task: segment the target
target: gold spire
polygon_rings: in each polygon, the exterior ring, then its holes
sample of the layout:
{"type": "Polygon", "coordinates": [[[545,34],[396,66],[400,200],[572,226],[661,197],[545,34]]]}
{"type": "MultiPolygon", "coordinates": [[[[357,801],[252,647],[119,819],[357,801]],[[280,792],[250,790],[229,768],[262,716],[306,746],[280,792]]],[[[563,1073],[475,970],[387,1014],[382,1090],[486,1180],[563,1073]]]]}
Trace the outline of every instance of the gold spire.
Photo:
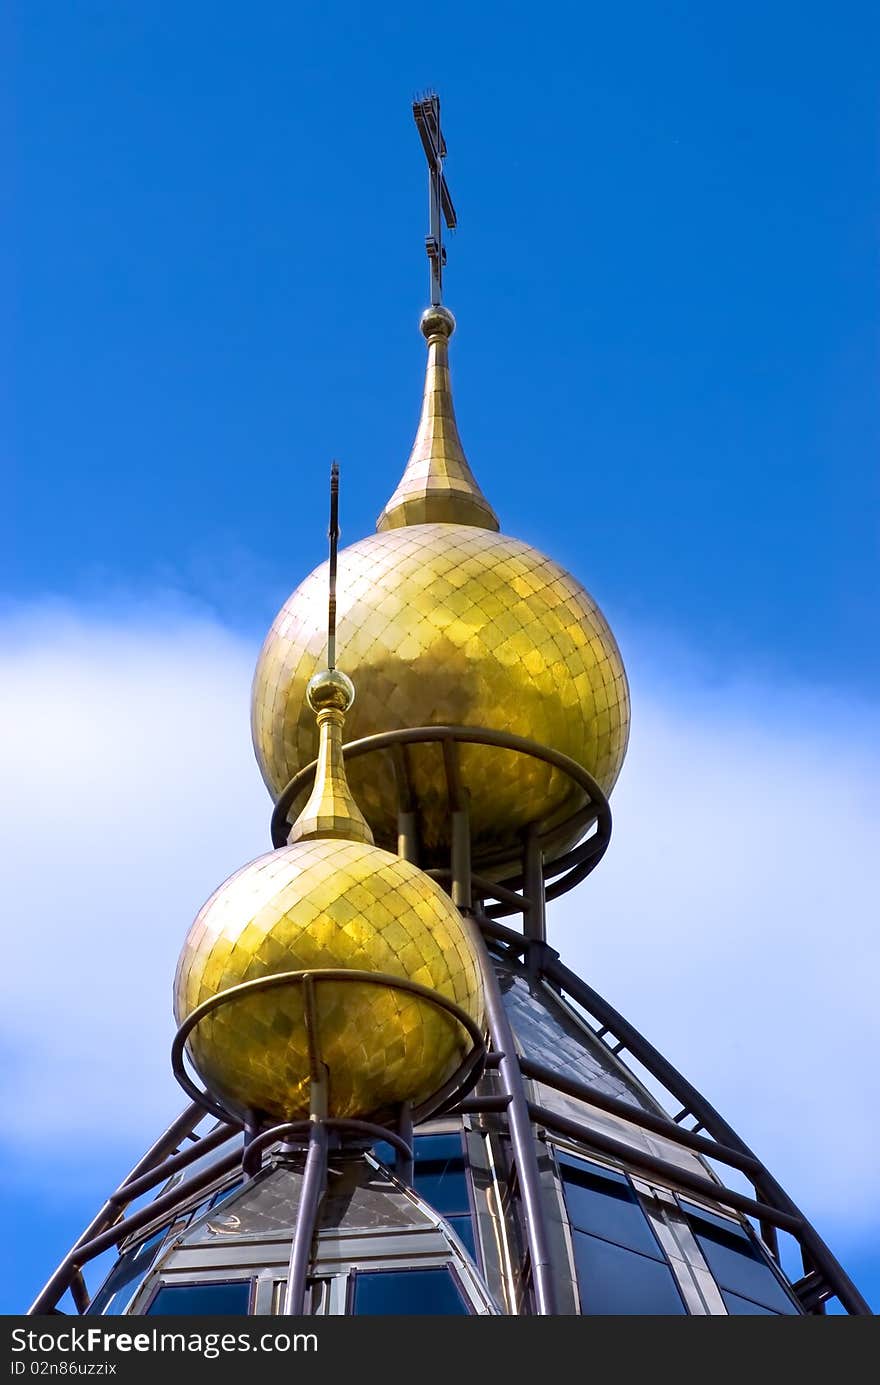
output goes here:
{"type": "Polygon", "coordinates": [[[314,784],[310,795],[288,836],[288,843],[319,838],[337,838],[374,844],[373,835],[356,802],[347,781],[342,751],[342,730],[346,713],[354,700],[355,691],[350,679],[338,669],[321,671],[310,680],[307,690],[307,701],[316,714],[319,733],[319,746],[314,784]]]}
{"type": "Polygon", "coordinates": [[[400,483],[380,515],[376,527],[380,531],[411,525],[436,522],[468,525],[496,531],[500,528],[496,514],[482,493],[465,456],[456,424],[448,364],[448,341],[456,327],[453,315],[443,306],[433,306],[423,313],[420,328],[428,343],[428,359],[421,419],[411,454],[400,483]]]}

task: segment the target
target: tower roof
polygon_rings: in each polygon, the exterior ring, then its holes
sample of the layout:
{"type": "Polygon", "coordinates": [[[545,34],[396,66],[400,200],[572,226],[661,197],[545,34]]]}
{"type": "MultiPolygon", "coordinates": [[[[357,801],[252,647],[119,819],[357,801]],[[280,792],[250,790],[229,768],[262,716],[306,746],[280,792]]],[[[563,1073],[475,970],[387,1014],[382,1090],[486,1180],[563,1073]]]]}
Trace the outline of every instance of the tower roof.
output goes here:
{"type": "Polygon", "coordinates": [[[470,525],[496,531],[501,527],[495,512],[483,494],[466,458],[458,431],[451,389],[448,356],[448,342],[455,328],[455,320],[449,309],[434,305],[423,313],[420,325],[428,344],[428,358],[421,416],[414,444],[401,480],[378,518],[376,529],[381,531],[414,524],[440,522],[470,525]]]}

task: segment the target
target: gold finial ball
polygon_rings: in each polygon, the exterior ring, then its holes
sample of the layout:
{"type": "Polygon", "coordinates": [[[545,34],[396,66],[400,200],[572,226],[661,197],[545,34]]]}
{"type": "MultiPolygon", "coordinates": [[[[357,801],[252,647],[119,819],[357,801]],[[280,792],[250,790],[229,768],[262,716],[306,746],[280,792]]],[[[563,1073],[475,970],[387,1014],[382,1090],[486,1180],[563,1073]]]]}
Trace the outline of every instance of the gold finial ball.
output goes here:
{"type": "Polygon", "coordinates": [[[456,330],[456,319],[450,310],[440,305],[434,305],[424,310],[420,320],[420,330],[428,342],[432,337],[439,336],[448,340],[456,330]]]}
{"type": "MultiPolygon", "coordinates": [[[[183,946],[175,980],[174,1011],[178,1025],[203,1001],[240,983],[280,972],[338,968],[386,973],[433,988],[482,1023],[482,991],[477,959],[459,912],[437,884],[410,863],[364,842],[318,839],[296,843],[258,858],[227,880],[201,909],[183,946]]],[[[384,1120],[402,1101],[425,1102],[454,1072],[472,1045],[468,1035],[450,1013],[412,994],[362,982],[317,982],[315,990],[320,1056],[328,1070],[330,1116],[384,1120]]],[[[309,1052],[302,985],[282,985],[221,1005],[197,1024],[188,1041],[188,1053],[205,1086],[241,1117],[250,1110],[278,1120],[298,1119],[309,1111],[309,1052]]]]}
{"type": "MultiPolygon", "coordinates": [[[[515,538],[475,526],[435,523],[405,526],[369,536],[338,554],[337,637],[358,683],[358,700],[346,721],[346,740],[407,727],[453,724],[510,732],[565,753],[588,770],[607,794],[617,779],[626,750],[629,721],[628,686],[618,646],[600,610],[579,582],[554,561],[515,538]]],[[[253,684],[252,725],[256,755],[265,781],[276,798],[296,772],[316,756],[315,722],[304,700],[307,685],[325,654],[327,568],[322,564],[289,598],[271,627],[259,659],[253,684]]],[[[521,850],[522,829],[535,822],[541,830],[558,825],[583,806],[584,797],[564,774],[541,761],[491,747],[460,747],[461,778],[469,791],[475,864],[521,850]]],[[[417,804],[425,865],[449,865],[448,794],[442,756],[437,745],[408,746],[407,759],[412,792],[417,804]]],[[[397,841],[397,792],[386,756],[364,755],[348,763],[350,785],[379,845],[394,849],[397,841]]],[[[560,854],[576,837],[558,837],[548,855],[560,854]]]]}
{"type": "Polygon", "coordinates": [[[346,713],[355,701],[355,687],[351,679],[339,669],[325,669],[311,676],[306,688],[306,698],[309,706],[314,713],[330,708],[346,713]]]}

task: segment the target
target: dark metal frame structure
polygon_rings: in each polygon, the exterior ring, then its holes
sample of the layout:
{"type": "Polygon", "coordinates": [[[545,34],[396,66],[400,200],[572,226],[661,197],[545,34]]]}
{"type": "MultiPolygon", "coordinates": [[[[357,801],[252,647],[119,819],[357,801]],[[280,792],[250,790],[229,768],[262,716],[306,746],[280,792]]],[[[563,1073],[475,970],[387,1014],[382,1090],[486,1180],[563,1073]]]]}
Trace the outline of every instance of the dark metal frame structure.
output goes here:
{"type": "MultiPolygon", "coordinates": [[[[482,968],[489,1049],[475,1041],[471,1061],[441,1098],[444,1114],[493,1114],[505,1123],[522,1208],[535,1314],[553,1315],[557,1301],[536,1152],[540,1132],[558,1134],[637,1173],[660,1176],[671,1188],[698,1195],[756,1220],[770,1255],[779,1265],[778,1229],[791,1234],[800,1248],[803,1276],[790,1286],[804,1313],[824,1313],[826,1300],[836,1297],[850,1315],[871,1315],[868,1304],[812,1225],[748,1146],[701,1095],[629,1022],[564,964],[546,939],[545,903],[572,888],[596,867],[610,840],[611,816],[607,801],[591,776],[568,757],[517,736],[472,727],[436,726],[381,733],[346,745],[345,759],[382,751],[389,756],[398,790],[399,853],[412,861],[417,855],[417,813],[407,781],[404,746],[434,742],[442,745],[451,817],[450,868],[429,872],[444,883],[469,924],[482,968]],[[567,773],[586,797],[586,806],[550,832],[526,831],[518,871],[497,883],[472,870],[467,794],[459,776],[457,751],[460,744],[482,744],[537,757],[567,773]],[[492,955],[523,960],[530,973],[573,1002],[596,1040],[616,1056],[625,1051],[663,1088],[679,1109],[673,1117],[644,1110],[517,1053],[492,959],[492,955]],[[754,1192],[751,1197],[686,1169],[529,1100],[525,1083],[530,1079],[610,1113],[746,1177],[754,1192]],[[576,828],[593,834],[545,865],[544,849],[576,828]],[[500,1094],[470,1095],[484,1065],[497,1072],[500,1094]],[[522,933],[498,921],[514,913],[523,915],[522,933]]],[[[397,1150],[397,1174],[408,1184],[412,1176],[412,1126],[424,1113],[401,1109],[397,1128],[328,1119],[318,1063],[314,1061],[310,1119],[262,1129],[256,1118],[237,1119],[194,1086],[182,1068],[184,1041],[201,1014],[197,1010],[180,1030],[174,1044],[174,1071],[194,1100],[113,1192],[30,1307],[30,1314],[51,1313],[68,1289],[78,1313],[88,1313],[90,1297],[81,1271],[84,1265],[238,1167],[254,1177],[269,1146],[306,1150],[303,1192],[293,1239],[284,1312],[298,1314],[304,1310],[307,1274],[332,1141],[385,1139],[397,1150]],[[242,1144],[126,1217],[130,1203],[242,1134],[242,1144]],[[208,1111],[221,1122],[204,1136],[194,1134],[208,1111]]],[[[286,845],[289,808],[314,776],[314,763],[290,780],[271,817],[274,846],[286,845]]],[[[313,984],[301,972],[234,987],[236,992],[268,984],[313,984]]],[[[370,981],[415,989],[412,983],[368,974],[370,981]]],[[[494,859],[480,862],[485,870],[505,864],[494,859]]]]}

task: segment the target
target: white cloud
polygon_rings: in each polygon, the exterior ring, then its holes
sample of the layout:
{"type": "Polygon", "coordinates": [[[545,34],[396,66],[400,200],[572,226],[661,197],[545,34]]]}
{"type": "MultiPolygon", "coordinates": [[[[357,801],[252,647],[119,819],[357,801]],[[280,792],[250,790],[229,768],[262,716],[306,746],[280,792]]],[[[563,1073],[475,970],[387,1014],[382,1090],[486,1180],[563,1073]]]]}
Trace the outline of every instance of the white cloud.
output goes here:
{"type": "MultiPolygon", "coordinates": [[[[671,678],[630,656],[636,718],[628,764],[614,798],[616,835],[596,874],[551,910],[552,939],[565,958],[670,1057],[756,1148],[812,1216],[847,1228],[880,1212],[870,1164],[876,1129],[876,834],[876,715],[846,698],[763,683],[714,682],[680,658],[671,678]]],[[[253,761],[248,732],[249,687],[257,646],[203,617],[161,604],[124,619],[43,606],[22,610],[0,628],[0,736],[3,748],[4,962],[0,982],[5,1139],[17,1159],[36,1158],[48,1114],[55,1134],[109,1160],[119,1174],[184,1102],[169,1073],[171,983],[180,943],[199,904],[224,877],[268,846],[269,803],[253,761]]],[[[56,1145],[57,1178],[66,1176],[56,1145]]]]}
{"type": "Polygon", "coordinates": [[[181,943],[198,906],[234,868],[267,848],[270,804],[253,762],[248,730],[249,685],[257,650],[209,621],[165,607],[124,620],[85,617],[61,606],[25,611],[5,624],[0,641],[0,701],[4,794],[0,823],[4,846],[4,965],[0,978],[3,1048],[2,1087],[7,1139],[23,1147],[36,1142],[48,1111],[54,1132],[81,1137],[85,1148],[118,1145],[129,1155],[152,1138],[186,1101],[170,1075],[171,985],[181,943]]]}

